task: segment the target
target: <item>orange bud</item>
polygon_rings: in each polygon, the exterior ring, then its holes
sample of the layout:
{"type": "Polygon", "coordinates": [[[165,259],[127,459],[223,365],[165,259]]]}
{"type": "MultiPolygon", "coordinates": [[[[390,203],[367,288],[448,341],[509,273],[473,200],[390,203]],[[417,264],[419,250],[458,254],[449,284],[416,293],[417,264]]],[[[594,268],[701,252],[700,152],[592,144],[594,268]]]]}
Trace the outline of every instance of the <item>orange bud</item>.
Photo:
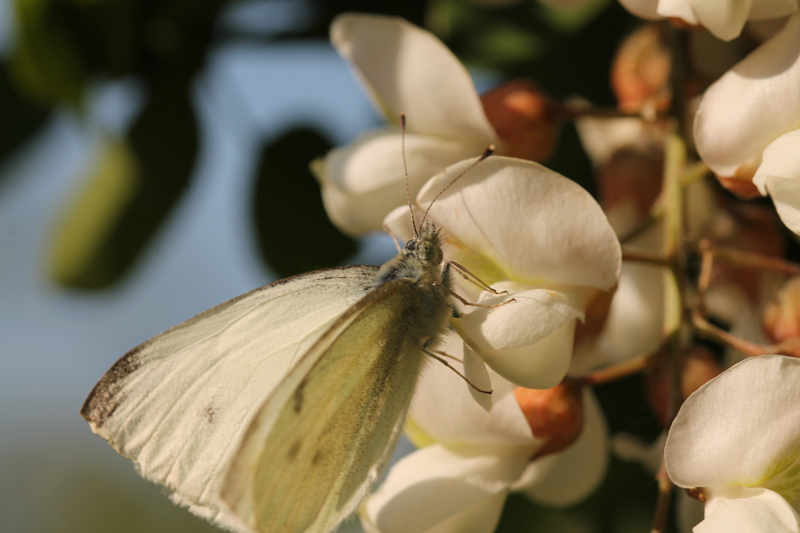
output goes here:
{"type": "Polygon", "coordinates": [[[605,325],[616,288],[616,285],[611,291],[603,291],[597,290],[585,305],[585,321],[576,323],[575,336],[576,345],[581,339],[596,337],[605,325]]]}
{"type": "Polygon", "coordinates": [[[514,80],[504,83],[484,94],[481,98],[485,113],[504,145],[503,155],[541,162],[549,158],[556,145],[559,123],[553,103],[539,89],[536,84],[525,80],[514,80]]]}
{"type": "MultiPolygon", "coordinates": [[[[681,384],[681,399],[685,400],[702,385],[718,375],[722,371],[713,355],[707,348],[698,345],[693,347],[687,352],[682,361],[681,384]]],[[[659,421],[666,428],[670,420],[670,405],[672,384],[670,374],[670,361],[662,361],[647,374],[645,379],[647,398],[659,421]]]]}
{"type": "Polygon", "coordinates": [[[800,277],[794,276],[784,283],[764,310],[762,322],[765,333],[771,341],[776,343],[793,338],[800,338],[800,277]]]}
{"type": "Polygon", "coordinates": [[[759,157],[749,159],[738,168],[733,176],[717,176],[718,180],[723,187],[738,197],[747,200],[762,196],[758,189],[752,181],[756,171],[761,163],[761,157],[759,157]]]}
{"type": "Polygon", "coordinates": [[[582,396],[582,386],[576,381],[567,378],[558,386],[548,389],[527,389],[520,387],[515,389],[514,394],[530,426],[535,438],[545,442],[536,453],[532,459],[564,450],[579,437],[583,429],[584,420],[582,396]]]}
{"type": "Polygon", "coordinates": [[[664,41],[664,37],[659,25],[651,24],[641,27],[627,38],[617,52],[611,70],[611,84],[619,103],[619,108],[626,112],[636,112],[647,106],[660,110],[667,109],[670,100],[668,84],[671,67],[671,57],[670,52],[664,41]]]}

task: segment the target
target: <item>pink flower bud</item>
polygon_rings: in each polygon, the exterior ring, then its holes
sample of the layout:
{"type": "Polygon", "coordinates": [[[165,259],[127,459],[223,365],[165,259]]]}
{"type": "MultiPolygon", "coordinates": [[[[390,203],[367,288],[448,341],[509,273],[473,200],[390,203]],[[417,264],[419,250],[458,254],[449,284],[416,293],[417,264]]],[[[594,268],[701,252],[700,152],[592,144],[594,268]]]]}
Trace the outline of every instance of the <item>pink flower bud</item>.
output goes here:
{"type": "Polygon", "coordinates": [[[504,83],[481,96],[481,99],[485,113],[504,145],[503,155],[540,162],[547,160],[553,152],[557,139],[559,123],[553,104],[539,89],[536,84],[525,80],[513,80],[504,83]]]}
{"type": "Polygon", "coordinates": [[[548,454],[562,451],[572,444],[580,435],[583,429],[584,419],[582,396],[582,386],[577,382],[568,378],[555,387],[548,389],[527,389],[520,387],[515,389],[514,394],[531,428],[534,437],[545,442],[532,459],[536,459],[548,454]]]}

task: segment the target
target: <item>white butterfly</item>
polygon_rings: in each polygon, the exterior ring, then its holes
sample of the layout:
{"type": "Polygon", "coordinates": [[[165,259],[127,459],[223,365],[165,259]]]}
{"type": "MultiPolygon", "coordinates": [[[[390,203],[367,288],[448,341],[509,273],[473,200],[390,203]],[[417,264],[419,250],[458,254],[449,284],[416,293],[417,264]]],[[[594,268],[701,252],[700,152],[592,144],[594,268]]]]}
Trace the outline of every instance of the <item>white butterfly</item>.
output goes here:
{"type": "Polygon", "coordinates": [[[215,307],[157,336],[126,354],[104,375],[86,400],[80,414],[121,454],[132,459],[143,476],[168,488],[174,501],[225,528],[266,532],[322,532],[332,530],[355,509],[381,472],[397,440],[420,370],[447,326],[454,310],[448,300],[450,281],[437,228],[428,223],[395,258],[381,267],[353,266],[318,271],[275,282],[215,307]]]}

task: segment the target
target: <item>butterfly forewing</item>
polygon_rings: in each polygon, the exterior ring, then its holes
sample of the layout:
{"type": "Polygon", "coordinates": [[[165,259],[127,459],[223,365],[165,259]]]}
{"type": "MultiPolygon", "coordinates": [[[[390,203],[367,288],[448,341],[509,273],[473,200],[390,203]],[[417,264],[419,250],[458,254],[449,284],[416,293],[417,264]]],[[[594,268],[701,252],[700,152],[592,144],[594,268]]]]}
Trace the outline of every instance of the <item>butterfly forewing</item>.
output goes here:
{"type": "Polygon", "coordinates": [[[222,502],[219,496],[222,480],[245,432],[256,413],[290,370],[342,314],[366,295],[378,268],[359,266],[320,271],[283,280],[256,290],[207,311],[148,341],[125,355],[107,372],[87,398],[81,412],[95,432],[107,439],[117,451],[135,461],[139,470],[146,478],[164,485],[173,492],[172,498],[198,514],[229,528],[241,529],[241,523],[222,502]]]}
{"type": "Polygon", "coordinates": [[[330,531],[353,510],[375,480],[393,447],[423,361],[422,340],[411,330],[419,314],[419,302],[412,279],[398,279],[378,288],[353,307],[324,335],[291,372],[258,414],[237,453],[223,488],[223,497],[256,531],[276,533],[283,532],[330,531]]]}

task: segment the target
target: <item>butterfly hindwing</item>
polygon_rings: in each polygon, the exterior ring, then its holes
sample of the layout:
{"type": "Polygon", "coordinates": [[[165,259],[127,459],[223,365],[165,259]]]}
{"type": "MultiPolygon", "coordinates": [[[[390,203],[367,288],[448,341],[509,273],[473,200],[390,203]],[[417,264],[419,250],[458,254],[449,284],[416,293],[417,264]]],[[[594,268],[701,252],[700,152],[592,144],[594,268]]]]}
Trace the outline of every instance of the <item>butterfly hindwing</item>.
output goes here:
{"type": "Polygon", "coordinates": [[[377,288],[342,316],[310,350],[265,404],[255,418],[233,462],[223,488],[223,497],[256,531],[276,533],[283,532],[329,531],[351,513],[376,479],[389,456],[397,437],[425,356],[420,350],[423,339],[409,331],[419,313],[419,303],[412,279],[397,279],[377,288]]]}

